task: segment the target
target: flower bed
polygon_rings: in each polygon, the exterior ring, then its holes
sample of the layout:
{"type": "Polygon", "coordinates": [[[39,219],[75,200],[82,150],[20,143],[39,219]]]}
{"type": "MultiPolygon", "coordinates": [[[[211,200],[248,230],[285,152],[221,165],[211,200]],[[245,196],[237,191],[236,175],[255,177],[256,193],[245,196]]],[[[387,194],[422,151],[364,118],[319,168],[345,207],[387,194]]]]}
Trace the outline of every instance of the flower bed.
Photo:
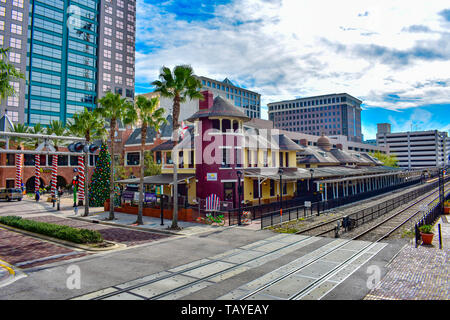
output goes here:
{"type": "Polygon", "coordinates": [[[67,226],[53,224],[25,219],[17,216],[6,216],[4,217],[0,217],[0,223],[5,225],[32,232],[80,244],[99,243],[103,242],[104,240],[102,236],[99,232],[85,229],[79,229],[67,226]]]}

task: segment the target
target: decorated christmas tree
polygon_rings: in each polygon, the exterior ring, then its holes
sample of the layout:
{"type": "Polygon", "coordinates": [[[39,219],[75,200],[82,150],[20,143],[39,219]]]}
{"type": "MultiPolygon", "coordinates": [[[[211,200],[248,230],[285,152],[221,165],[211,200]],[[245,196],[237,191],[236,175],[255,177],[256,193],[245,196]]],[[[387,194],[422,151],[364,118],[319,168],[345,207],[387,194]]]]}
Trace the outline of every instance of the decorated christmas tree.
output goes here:
{"type": "Polygon", "coordinates": [[[105,201],[110,198],[110,173],[111,157],[106,145],[102,143],[99,155],[89,186],[89,202],[90,206],[95,207],[99,207],[104,206],[105,201]]]}

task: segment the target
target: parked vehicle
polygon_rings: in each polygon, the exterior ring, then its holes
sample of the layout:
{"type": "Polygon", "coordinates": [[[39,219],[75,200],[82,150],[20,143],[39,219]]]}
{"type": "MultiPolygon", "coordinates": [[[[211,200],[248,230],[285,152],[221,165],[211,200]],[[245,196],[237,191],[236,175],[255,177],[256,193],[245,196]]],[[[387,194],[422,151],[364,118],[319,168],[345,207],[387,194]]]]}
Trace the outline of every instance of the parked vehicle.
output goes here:
{"type": "Polygon", "coordinates": [[[21,201],[23,197],[23,194],[21,189],[19,188],[3,188],[5,189],[0,189],[0,200],[5,200],[9,201],[16,200],[21,201]]]}

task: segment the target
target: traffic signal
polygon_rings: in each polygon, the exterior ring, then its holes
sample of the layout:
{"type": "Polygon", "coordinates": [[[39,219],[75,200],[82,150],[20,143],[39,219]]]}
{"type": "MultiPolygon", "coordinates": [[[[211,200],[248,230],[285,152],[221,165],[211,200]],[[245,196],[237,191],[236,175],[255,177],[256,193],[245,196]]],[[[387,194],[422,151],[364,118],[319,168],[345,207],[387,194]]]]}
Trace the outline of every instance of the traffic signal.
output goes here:
{"type": "Polygon", "coordinates": [[[79,152],[83,151],[84,145],[82,142],[77,142],[75,143],[69,144],[68,147],[69,151],[72,152],[79,152]]]}
{"type": "Polygon", "coordinates": [[[99,146],[95,144],[88,145],[84,143],[80,142],[75,142],[77,143],[72,143],[68,145],[68,148],[70,152],[78,152],[95,153],[99,148],[99,146]]]}
{"type": "Polygon", "coordinates": [[[324,185],[323,184],[319,184],[319,192],[321,192],[321,194],[324,190],[324,185]]]}

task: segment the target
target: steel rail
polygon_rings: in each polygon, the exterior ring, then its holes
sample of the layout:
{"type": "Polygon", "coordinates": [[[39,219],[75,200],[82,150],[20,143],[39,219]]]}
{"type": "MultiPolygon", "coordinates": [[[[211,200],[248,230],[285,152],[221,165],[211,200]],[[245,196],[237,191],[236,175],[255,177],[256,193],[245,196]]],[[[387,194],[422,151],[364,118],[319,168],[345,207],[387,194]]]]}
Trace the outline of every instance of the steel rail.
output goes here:
{"type": "MultiPolygon", "coordinates": [[[[299,234],[297,235],[303,234],[312,230],[314,230],[328,225],[341,220],[344,217],[339,217],[332,220],[325,222],[319,224],[297,232],[294,234],[299,234]]],[[[335,229],[334,225],[333,227],[324,231],[318,232],[320,233],[313,235],[316,236],[321,236],[328,233],[333,232],[335,229]]],[[[433,191],[432,193],[426,196],[420,200],[418,201],[421,201],[432,195],[434,193],[438,191],[433,191]]]]}
{"type": "MultiPolygon", "coordinates": [[[[345,241],[345,242],[333,247],[317,257],[309,259],[308,261],[301,266],[290,271],[283,275],[256,289],[251,292],[240,297],[239,299],[242,300],[246,299],[267,288],[281,281],[316,262],[322,258],[335,251],[339,249],[352,241],[353,240],[349,239],[345,241]]],[[[340,263],[328,272],[317,279],[309,285],[293,295],[288,299],[290,300],[294,299],[299,296],[303,294],[304,292],[309,290],[313,287],[338,269],[346,265],[348,261],[352,260],[354,258],[363,253],[370,247],[376,243],[370,243],[357,251],[357,252],[350,257],[344,261],[340,263]]]]}
{"type": "MultiPolygon", "coordinates": [[[[420,203],[420,202],[424,200],[424,199],[418,201],[390,217],[387,218],[374,226],[354,237],[351,239],[354,240],[359,239],[380,227],[391,220],[404,213],[409,209],[420,203]]],[[[402,226],[415,217],[420,211],[421,210],[418,210],[413,213],[405,220],[398,225],[397,225],[388,232],[379,238],[377,241],[378,242],[388,237],[402,226]]],[[[439,196],[434,198],[431,202],[427,203],[427,207],[431,204],[436,200],[439,199],[439,196]]],[[[446,193],[447,196],[450,192],[450,191],[446,193]]],[[[433,194],[437,192],[439,191],[434,191],[433,194]]]]}
{"type": "MultiPolygon", "coordinates": [[[[150,280],[128,287],[106,294],[96,297],[91,300],[99,300],[103,299],[122,293],[162,280],[169,278],[175,275],[179,275],[186,272],[221,261],[225,258],[234,256],[242,253],[242,251],[238,251],[240,252],[231,253],[222,257],[214,259],[210,259],[209,261],[183,269],[179,271],[168,274],[161,277],[150,280]]],[[[238,264],[233,265],[233,266],[197,280],[168,291],[162,293],[146,299],[150,300],[159,298],[184,289],[188,287],[196,284],[241,266],[257,259],[268,256],[277,252],[298,244],[314,237],[305,237],[305,238],[269,252],[257,257],[238,264]]],[[[259,244],[247,249],[254,249],[264,245],[266,245],[271,242],[259,244]]],[[[129,282],[133,281],[139,279],[134,279],[129,282]]]]}

